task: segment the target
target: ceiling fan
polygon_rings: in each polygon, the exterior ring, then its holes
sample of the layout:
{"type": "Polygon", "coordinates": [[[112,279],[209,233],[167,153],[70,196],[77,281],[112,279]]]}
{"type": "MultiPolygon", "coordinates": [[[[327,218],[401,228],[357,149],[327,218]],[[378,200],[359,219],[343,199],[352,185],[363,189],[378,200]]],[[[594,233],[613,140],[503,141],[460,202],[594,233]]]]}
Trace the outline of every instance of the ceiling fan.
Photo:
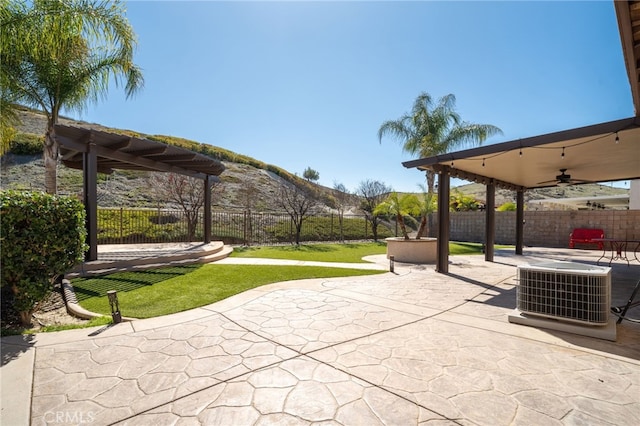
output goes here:
{"type": "Polygon", "coordinates": [[[559,170],[561,173],[556,176],[554,180],[545,181],[536,183],[539,185],[550,184],[554,183],[558,186],[566,186],[583,183],[591,183],[587,180],[572,179],[570,174],[565,173],[568,169],[564,168],[559,170]]]}

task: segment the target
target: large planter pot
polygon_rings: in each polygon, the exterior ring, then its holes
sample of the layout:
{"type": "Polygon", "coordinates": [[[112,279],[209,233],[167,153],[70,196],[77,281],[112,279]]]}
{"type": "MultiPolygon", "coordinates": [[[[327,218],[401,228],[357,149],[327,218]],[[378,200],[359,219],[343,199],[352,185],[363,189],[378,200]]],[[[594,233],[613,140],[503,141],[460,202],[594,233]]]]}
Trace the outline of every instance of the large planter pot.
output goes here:
{"type": "Polygon", "coordinates": [[[407,240],[402,237],[391,237],[385,239],[387,246],[387,258],[393,255],[396,262],[421,264],[436,263],[437,255],[437,238],[432,238],[410,239],[407,240]]]}

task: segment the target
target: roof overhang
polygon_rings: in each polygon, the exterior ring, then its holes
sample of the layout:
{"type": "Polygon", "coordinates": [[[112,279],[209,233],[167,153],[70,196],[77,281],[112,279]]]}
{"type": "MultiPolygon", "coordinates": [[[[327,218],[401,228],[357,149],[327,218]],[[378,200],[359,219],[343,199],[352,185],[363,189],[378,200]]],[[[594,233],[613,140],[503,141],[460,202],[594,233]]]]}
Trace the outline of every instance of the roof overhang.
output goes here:
{"type": "Polygon", "coordinates": [[[625,119],[486,146],[404,162],[404,167],[425,170],[446,171],[453,177],[483,183],[493,183],[499,187],[516,190],[557,186],[555,177],[560,174],[560,169],[567,169],[566,173],[570,175],[574,184],[625,180],[640,178],[640,118],[633,117],[625,119]]]}
{"type": "Polygon", "coordinates": [[[110,173],[115,169],[170,172],[203,179],[209,176],[213,176],[215,180],[226,169],[220,161],[205,155],[172,145],[165,144],[160,142],[91,129],[60,125],[55,125],[55,136],[60,146],[60,154],[62,158],[62,163],[68,167],[83,170],[83,154],[89,151],[90,147],[96,150],[97,156],[97,171],[103,173],[110,173]]]}
{"type": "Polygon", "coordinates": [[[631,88],[632,97],[634,106],[634,111],[637,116],[640,111],[640,13],[640,1],[619,1],[614,1],[614,5],[617,18],[625,64],[631,88]]]}

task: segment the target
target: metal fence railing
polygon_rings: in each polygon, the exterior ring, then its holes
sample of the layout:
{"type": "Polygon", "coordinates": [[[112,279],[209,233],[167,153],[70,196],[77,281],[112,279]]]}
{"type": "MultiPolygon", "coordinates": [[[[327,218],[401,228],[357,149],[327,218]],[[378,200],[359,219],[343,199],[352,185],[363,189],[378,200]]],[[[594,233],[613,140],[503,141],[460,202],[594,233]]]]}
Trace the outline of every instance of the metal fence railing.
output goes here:
{"type": "MultiPolygon", "coordinates": [[[[98,209],[98,244],[120,244],[201,241],[203,237],[203,218],[201,213],[189,220],[185,212],[178,210],[150,209],[98,209]]],[[[226,244],[259,245],[290,243],[295,242],[295,225],[287,213],[265,213],[245,211],[236,212],[228,211],[212,211],[212,239],[222,241],[226,244]]],[[[300,237],[300,242],[319,241],[346,241],[374,239],[370,224],[363,215],[344,215],[341,227],[338,215],[334,214],[308,216],[303,222],[300,237]]],[[[395,226],[383,223],[378,226],[378,239],[396,235],[395,226]]]]}

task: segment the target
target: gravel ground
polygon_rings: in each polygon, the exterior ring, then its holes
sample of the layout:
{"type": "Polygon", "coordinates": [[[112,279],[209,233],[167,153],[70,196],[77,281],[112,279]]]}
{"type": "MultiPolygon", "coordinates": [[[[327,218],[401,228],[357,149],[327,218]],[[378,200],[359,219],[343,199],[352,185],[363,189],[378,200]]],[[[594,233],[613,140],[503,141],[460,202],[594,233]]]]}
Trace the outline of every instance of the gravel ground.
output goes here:
{"type": "MultiPolygon", "coordinates": [[[[64,300],[61,293],[60,289],[57,285],[56,287],[33,315],[32,320],[32,330],[37,332],[46,326],[59,325],[71,325],[75,324],[79,325],[88,323],[88,320],[81,319],[68,314],[64,300]]],[[[19,317],[9,305],[10,301],[7,297],[2,297],[2,327],[18,331],[23,329],[20,324],[19,317]]]]}

